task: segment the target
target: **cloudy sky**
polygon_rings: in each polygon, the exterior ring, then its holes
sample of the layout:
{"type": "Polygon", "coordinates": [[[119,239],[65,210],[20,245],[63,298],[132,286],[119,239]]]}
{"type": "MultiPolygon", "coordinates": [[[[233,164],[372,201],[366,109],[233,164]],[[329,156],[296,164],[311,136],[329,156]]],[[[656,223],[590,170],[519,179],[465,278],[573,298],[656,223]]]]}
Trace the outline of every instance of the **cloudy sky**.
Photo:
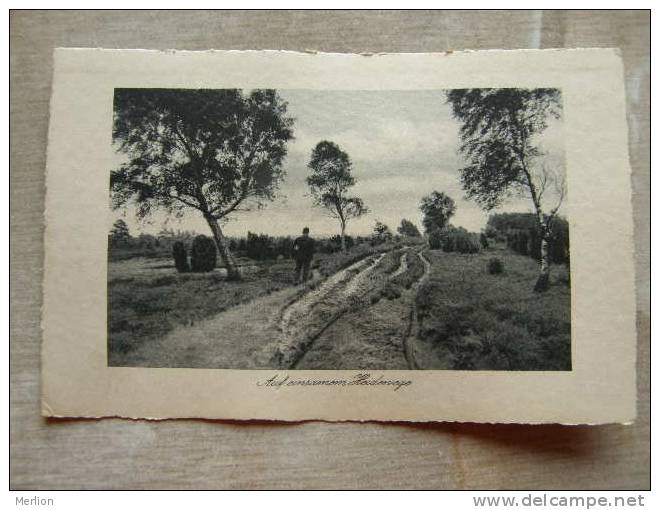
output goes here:
{"type": "MultiPolygon", "coordinates": [[[[403,217],[421,226],[421,215],[418,208],[422,197],[434,190],[445,192],[456,201],[456,213],[451,223],[477,232],[485,225],[488,215],[473,202],[465,200],[457,172],[463,163],[457,154],[459,125],[452,117],[442,91],[333,91],[284,90],[279,93],[289,103],[289,112],[295,119],[294,129],[295,139],[290,142],[284,167],[286,174],[280,188],[280,197],[261,210],[237,213],[224,227],[226,235],[243,237],[249,231],[274,235],[294,235],[307,225],[315,236],[334,235],[339,229],[337,221],[313,206],[305,180],[310,171],[307,166],[312,149],[321,140],[336,142],[351,158],[356,182],[351,194],[361,197],[370,210],[367,215],[351,221],[346,229],[350,235],[370,234],[377,219],[395,230],[403,217]]],[[[197,211],[188,211],[182,219],[170,218],[163,214],[155,214],[149,222],[136,222],[133,209],[112,212],[111,222],[120,217],[124,218],[133,234],[159,232],[163,227],[190,230],[205,233],[208,228],[197,211]]],[[[561,122],[553,122],[543,135],[540,143],[553,161],[563,167],[563,150],[561,122]]],[[[531,202],[526,198],[509,200],[501,207],[500,211],[531,211],[531,202]]]]}

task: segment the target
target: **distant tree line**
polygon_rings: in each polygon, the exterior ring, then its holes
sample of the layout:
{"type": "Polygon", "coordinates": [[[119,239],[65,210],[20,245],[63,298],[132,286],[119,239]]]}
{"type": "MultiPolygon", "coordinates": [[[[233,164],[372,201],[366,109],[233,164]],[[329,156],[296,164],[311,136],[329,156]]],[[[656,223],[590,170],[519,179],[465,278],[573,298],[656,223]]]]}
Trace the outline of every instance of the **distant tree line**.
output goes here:
{"type": "MultiPolygon", "coordinates": [[[[499,213],[490,216],[484,233],[489,238],[505,242],[510,249],[522,255],[529,256],[538,261],[542,259],[542,236],[536,215],[531,213],[499,213]]],[[[568,264],[570,255],[569,244],[569,229],[567,220],[557,215],[551,224],[547,239],[547,247],[549,262],[556,264],[568,264]]]]}
{"type": "MultiPolygon", "coordinates": [[[[230,238],[229,245],[230,249],[239,257],[249,258],[254,260],[261,261],[280,259],[288,259],[292,258],[292,250],[294,238],[290,236],[271,236],[262,233],[258,234],[249,232],[246,237],[234,237],[230,238]]],[[[340,235],[335,235],[328,238],[324,238],[316,239],[316,252],[325,254],[338,252],[342,250],[342,240],[340,235]]],[[[344,239],[346,250],[350,250],[357,244],[368,241],[366,237],[354,237],[346,235],[344,239]]]]}
{"type": "MultiPolygon", "coordinates": [[[[194,231],[163,229],[157,235],[143,234],[132,236],[124,220],[119,219],[114,224],[108,236],[110,260],[120,260],[136,257],[170,257],[177,242],[180,250],[190,250],[197,235],[194,231]]],[[[228,237],[228,248],[238,257],[261,261],[292,258],[293,236],[271,236],[261,233],[248,232],[246,237],[228,237]]],[[[394,234],[389,227],[380,221],[376,222],[373,233],[369,236],[356,236],[344,235],[343,243],[341,234],[316,239],[316,253],[329,254],[351,249],[360,244],[367,243],[373,246],[392,240],[399,240],[404,237],[421,238],[419,231],[412,222],[403,219],[397,230],[398,234],[394,234]]]]}
{"type": "Polygon", "coordinates": [[[462,227],[455,227],[452,225],[448,225],[441,229],[433,230],[429,235],[428,241],[431,249],[441,249],[446,252],[456,252],[466,254],[472,254],[480,252],[483,246],[479,235],[469,232],[462,227]]]}
{"type": "Polygon", "coordinates": [[[108,236],[108,240],[109,256],[110,260],[122,260],[137,257],[148,257],[169,256],[175,243],[179,241],[186,245],[190,246],[197,233],[192,231],[167,229],[163,229],[156,235],[142,233],[137,236],[133,236],[130,232],[129,228],[124,220],[118,219],[113,225],[108,236]]]}

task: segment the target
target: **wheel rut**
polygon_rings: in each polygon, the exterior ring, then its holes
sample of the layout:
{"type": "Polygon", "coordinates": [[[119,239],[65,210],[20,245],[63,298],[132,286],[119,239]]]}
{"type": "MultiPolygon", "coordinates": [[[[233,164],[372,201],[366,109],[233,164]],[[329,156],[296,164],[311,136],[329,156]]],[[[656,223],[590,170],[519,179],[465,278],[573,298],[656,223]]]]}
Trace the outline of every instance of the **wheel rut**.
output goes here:
{"type": "Polygon", "coordinates": [[[344,314],[363,292],[366,280],[386,254],[378,254],[369,256],[336,273],[316,287],[286,305],[282,311],[277,326],[277,339],[266,346],[260,354],[261,359],[268,358],[268,364],[282,368],[294,368],[311,345],[321,334],[344,314]]]}
{"type": "Polygon", "coordinates": [[[408,248],[400,255],[398,268],[390,274],[384,272],[378,274],[376,263],[371,267],[371,271],[362,273],[362,278],[353,280],[347,287],[350,303],[339,313],[331,317],[317,332],[290,368],[307,369],[396,369],[417,368],[412,361],[414,357],[409,351],[409,338],[414,322],[414,305],[418,287],[428,272],[427,260],[420,253],[408,248]],[[418,257],[424,264],[424,272],[420,278],[395,298],[381,298],[381,291],[393,280],[411,269],[408,263],[409,257],[418,257]]]}
{"type": "Polygon", "coordinates": [[[416,356],[415,341],[418,336],[420,326],[416,298],[418,292],[421,287],[428,279],[430,275],[430,263],[424,255],[424,249],[416,253],[424,265],[424,273],[420,279],[413,285],[413,298],[410,313],[409,323],[406,334],[404,337],[404,352],[409,369],[418,369],[423,368],[420,364],[416,356]]]}

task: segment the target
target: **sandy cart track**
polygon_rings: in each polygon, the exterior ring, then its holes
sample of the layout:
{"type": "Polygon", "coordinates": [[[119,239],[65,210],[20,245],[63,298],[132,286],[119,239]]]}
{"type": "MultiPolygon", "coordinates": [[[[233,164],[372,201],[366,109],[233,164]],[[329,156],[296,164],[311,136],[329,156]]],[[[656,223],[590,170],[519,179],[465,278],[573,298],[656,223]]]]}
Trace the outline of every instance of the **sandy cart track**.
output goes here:
{"type": "Polygon", "coordinates": [[[293,368],[340,369],[404,369],[408,367],[404,350],[404,339],[410,332],[410,311],[416,292],[412,288],[393,300],[383,298],[375,303],[371,301],[392,278],[409,270],[408,258],[413,256],[412,248],[407,248],[400,258],[398,269],[388,275],[381,263],[387,254],[372,254],[322,281],[315,278],[307,290],[299,286],[287,288],[234,307],[213,317],[188,326],[180,326],[163,337],[141,345],[131,358],[131,366],[150,366],[203,368],[286,369],[293,368]]]}
{"type": "MultiPolygon", "coordinates": [[[[416,255],[424,263],[425,271],[421,278],[396,299],[364,299],[356,301],[352,307],[336,317],[323,328],[294,365],[297,369],[399,369],[414,368],[408,360],[407,346],[414,314],[413,309],[418,288],[429,272],[430,265],[419,251],[416,255]]],[[[408,271],[407,256],[413,256],[413,252],[409,249],[400,257],[400,267],[393,273],[372,281],[373,285],[366,294],[374,296],[393,278],[408,271]]]]}
{"type": "Polygon", "coordinates": [[[278,326],[279,336],[277,341],[266,346],[260,356],[269,360],[269,364],[284,368],[294,368],[316,338],[349,309],[352,303],[370,288],[369,276],[378,266],[385,254],[370,256],[340,271],[324,282],[317,288],[305,294],[298,300],[287,307],[278,326]]]}
{"type": "Polygon", "coordinates": [[[408,251],[404,251],[400,257],[399,266],[396,271],[392,274],[392,278],[404,273],[408,270],[408,266],[407,261],[408,251]]]}

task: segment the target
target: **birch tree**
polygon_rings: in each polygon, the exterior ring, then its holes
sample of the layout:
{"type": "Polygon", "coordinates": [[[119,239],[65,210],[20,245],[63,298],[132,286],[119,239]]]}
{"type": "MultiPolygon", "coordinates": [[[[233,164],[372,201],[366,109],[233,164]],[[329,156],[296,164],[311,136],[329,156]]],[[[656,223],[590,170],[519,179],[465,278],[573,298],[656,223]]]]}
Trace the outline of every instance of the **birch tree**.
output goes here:
{"type": "Polygon", "coordinates": [[[240,273],[220,225],[234,212],[262,206],[273,198],[283,175],[282,165],[287,151],[287,142],[293,138],[293,119],[287,115],[287,105],[274,90],[255,90],[248,94],[236,89],[200,90],[168,89],[117,89],[115,93],[113,139],[117,150],[127,156],[127,162],[111,172],[111,195],[114,208],[134,203],[138,217],[146,217],[156,208],[178,216],[192,210],[202,216],[209,227],[230,279],[240,279],[240,273]]]}
{"type": "Polygon", "coordinates": [[[447,100],[451,106],[453,115],[461,124],[460,132],[461,144],[459,150],[467,163],[460,170],[462,184],[468,198],[473,199],[487,211],[499,206],[508,196],[515,194],[528,197],[533,205],[541,237],[541,249],[540,272],[535,287],[537,291],[546,291],[549,281],[549,265],[548,244],[553,222],[565,196],[563,172],[549,165],[539,145],[539,135],[545,131],[551,118],[561,118],[561,95],[558,89],[541,88],[535,89],[458,89],[447,92],[447,100]]]}

